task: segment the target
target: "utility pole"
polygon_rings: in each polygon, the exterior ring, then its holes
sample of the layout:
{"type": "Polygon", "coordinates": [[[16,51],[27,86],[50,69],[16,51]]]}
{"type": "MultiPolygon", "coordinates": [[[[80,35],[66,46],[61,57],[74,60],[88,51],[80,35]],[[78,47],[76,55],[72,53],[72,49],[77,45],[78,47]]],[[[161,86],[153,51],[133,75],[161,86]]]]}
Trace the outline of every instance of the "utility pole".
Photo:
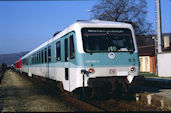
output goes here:
{"type": "Polygon", "coordinates": [[[157,25],[156,23],[157,27],[157,35],[158,49],[158,53],[161,53],[162,51],[162,34],[161,21],[161,11],[160,4],[160,0],[155,0],[156,4],[156,15],[157,25]]]}
{"type": "Polygon", "coordinates": [[[161,11],[160,4],[160,0],[155,0],[156,8],[155,7],[156,11],[155,14],[156,12],[156,20],[157,30],[156,28],[157,32],[157,36],[155,42],[156,40],[157,44],[155,44],[155,49],[157,45],[157,50],[155,50],[156,54],[155,52],[155,57],[156,61],[155,59],[156,63],[156,73],[158,76],[158,57],[157,57],[160,52],[161,54],[162,50],[162,35],[161,20],[161,11]]]}

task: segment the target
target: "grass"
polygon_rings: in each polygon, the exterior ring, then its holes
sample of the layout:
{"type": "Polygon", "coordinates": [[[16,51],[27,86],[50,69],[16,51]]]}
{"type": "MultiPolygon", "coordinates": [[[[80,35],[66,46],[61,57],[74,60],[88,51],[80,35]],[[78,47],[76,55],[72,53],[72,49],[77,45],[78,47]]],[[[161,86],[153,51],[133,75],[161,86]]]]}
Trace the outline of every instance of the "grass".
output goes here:
{"type": "Polygon", "coordinates": [[[158,75],[154,73],[144,72],[140,72],[140,76],[141,75],[145,77],[153,77],[164,78],[171,79],[171,77],[158,77],[158,75]]]}
{"type": "Polygon", "coordinates": [[[140,75],[143,75],[145,77],[157,77],[159,76],[154,73],[144,72],[140,72],[140,75]]]}

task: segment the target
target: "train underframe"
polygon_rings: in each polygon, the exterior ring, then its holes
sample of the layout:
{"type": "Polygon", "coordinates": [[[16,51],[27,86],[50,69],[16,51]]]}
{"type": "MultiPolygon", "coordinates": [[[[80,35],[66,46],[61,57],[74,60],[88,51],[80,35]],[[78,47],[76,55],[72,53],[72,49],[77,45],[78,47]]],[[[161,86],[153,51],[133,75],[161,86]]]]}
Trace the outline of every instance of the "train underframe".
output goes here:
{"type": "MultiPolygon", "coordinates": [[[[88,82],[88,87],[83,85],[83,87],[75,89],[73,92],[75,95],[75,93],[79,95],[82,98],[90,99],[94,98],[103,99],[101,98],[112,97],[122,97],[127,96],[128,91],[130,83],[128,82],[127,77],[127,76],[117,76],[113,77],[103,77],[89,78],[87,82],[88,82]]],[[[69,93],[69,92],[64,90],[62,82],[57,82],[57,85],[60,90],[64,93],[69,93]]],[[[46,78],[38,76],[40,78],[48,80],[46,79],[46,78]]],[[[49,80],[51,79],[47,79],[49,80]]]]}
{"type": "Polygon", "coordinates": [[[82,97],[87,99],[98,98],[98,99],[113,97],[118,97],[116,98],[120,97],[123,98],[121,97],[126,97],[128,93],[130,83],[129,85],[129,83],[127,79],[127,76],[122,76],[124,77],[103,77],[93,78],[89,78],[88,83],[88,87],[84,87],[80,88],[77,89],[77,94],[79,91],[79,93],[82,97]]]}

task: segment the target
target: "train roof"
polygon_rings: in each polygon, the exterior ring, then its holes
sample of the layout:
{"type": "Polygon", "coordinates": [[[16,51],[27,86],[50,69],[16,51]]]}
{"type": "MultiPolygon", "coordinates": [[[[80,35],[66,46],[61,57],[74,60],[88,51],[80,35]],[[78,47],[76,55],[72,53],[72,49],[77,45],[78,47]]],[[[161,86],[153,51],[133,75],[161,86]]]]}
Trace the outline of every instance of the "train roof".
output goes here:
{"type": "Polygon", "coordinates": [[[77,20],[76,22],[72,24],[62,31],[58,33],[58,34],[51,38],[50,39],[39,46],[31,51],[20,59],[23,59],[30,55],[41,48],[44,47],[55,40],[61,37],[74,30],[78,30],[84,27],[93,27],[91,28],[95,27],[93,28],[98,27],[109,28],[109,27],[113,28],[117,27],[115,28],[129,28],[133,30],[132,25],[127,23],[120,22],[108,21],[92,20],[77,20]]]}

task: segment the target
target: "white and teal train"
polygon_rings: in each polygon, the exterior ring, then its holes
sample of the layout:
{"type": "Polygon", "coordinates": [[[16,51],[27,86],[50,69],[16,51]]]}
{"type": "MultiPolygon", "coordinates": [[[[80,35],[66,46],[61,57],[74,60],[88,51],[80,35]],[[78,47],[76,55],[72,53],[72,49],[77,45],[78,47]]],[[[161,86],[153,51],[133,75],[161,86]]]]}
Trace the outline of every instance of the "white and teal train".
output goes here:
{"type": "Polygon", "coordinates": [[[28,73],[28,77],[29,76],[35,75],[55,80],[62,84],[64,90],[71,92],[78,89],[89,88],[93,89],[97,87],[98,88],[108,90],[113,90],[118,87],[122,87],[126,86],[131,83],[134,77],[139,75],[139,60],[137,48],[136,40],[133,28],[130,24],[118,22],[92,20],[90,21],[78,21],[68,27],[62,31],[57,34],[52,38],[27,54],[21,58],[21,71],[28,73]]]}

